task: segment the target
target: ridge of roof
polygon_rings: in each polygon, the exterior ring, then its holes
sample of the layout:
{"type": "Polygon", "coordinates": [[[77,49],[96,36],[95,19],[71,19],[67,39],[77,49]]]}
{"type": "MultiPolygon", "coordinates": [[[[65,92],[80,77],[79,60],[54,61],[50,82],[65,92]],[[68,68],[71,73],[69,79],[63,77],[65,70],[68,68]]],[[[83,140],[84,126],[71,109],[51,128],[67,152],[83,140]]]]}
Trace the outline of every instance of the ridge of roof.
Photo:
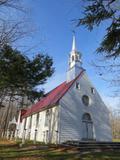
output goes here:
{"type": "Polygon", "coordinates": [[[71,84],[70,85],[65,92],[65,93],[61,94],[63,95],[57,100],[59,101],[71,87],[74,83],[74,81],[75,83],[77,79],[81,76],[82,76],[82,75],[85,70],[83,69],[80,73],[76,78],[69,82],[67,82],[71,84]]]}
{"type": "Polygon", "coordinates": [[[49,92],[48,92],[47,96],[43,98],[35,104],[33,104],[33,106],[27,110],[27,111],[23,116],[23,118],[30,116],[36,113],[41,111],[43,109],[49,106],[52,106],[56,104],[66,93],[71,87],[77,79],[81,76],[82,76],[82,75],[85,70],[83,69],[77,77],[71,81],[67,83],[66,81],[62,83],[58,86],[54,88],[54,89],[49,92]]]}

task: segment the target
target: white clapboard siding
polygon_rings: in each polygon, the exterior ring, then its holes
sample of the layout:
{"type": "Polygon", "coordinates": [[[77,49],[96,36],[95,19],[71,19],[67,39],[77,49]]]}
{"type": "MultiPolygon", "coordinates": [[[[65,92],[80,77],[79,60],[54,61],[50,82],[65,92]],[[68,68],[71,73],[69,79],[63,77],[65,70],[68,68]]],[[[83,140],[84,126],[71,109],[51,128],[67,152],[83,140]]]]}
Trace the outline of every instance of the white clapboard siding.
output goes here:
{"type": "Polygon", "coordinates": [[[21,124],[19,126],[19,132],[18,137],[21,138],[22,138],[24,132],[24,128],[26,129],[25,132],[25,139],[32,140],[34,140],[35,138],[35,131],[37,132],[36,134],[36,141],[45,142],[46,142],[46,131],[49,131],[49,135],[48,140],[52,143],[57,143],[58,141],[58,131],[57,133],[58,129],[58,106],[55,106],[49,109],[51,114],[50,119],[50,121],[49,126],[45,126],[45,121],[46,111],[47,109],[40,112],[39,113],[38,125],[36,124],[37,122],[37,115],[38,113],[33,114],[33,115],[23,119],[21,124]],[[31,128],[30,125],[30,120],[32,116],[32,118],[31,123],[31,128]],[[25,120],[26,118],[26,126],[25,124],[25,120]]]}
{"type": "Polygon", "coordinates": [[[59,123],[60,141],[61,143],[68,140],[80,140],[84,137],[83,134],[84,134],[83,130],[82,117],[84,113],[89,113],[91,116],[93,123],[94,127],[93,132],[94,139],[95,139],[98,141],[111,141],[112,139],[110,123],[109,118],[109,112],[107,108],[100,97],[96,89],[94,89],[95,93],[91,93],[91,87],[93,87],[94,88],[90,81],[89,81],[87,76],[85,72],[84,75],[77,81],[80,85],[80,89],[76,89],[76,84],[73,85],[60,101],[60,125],[59,123]],[[85,95],[89,96],[90,100],[90,104],[89,106],[85,106],[82,101],[82,96],[85,95]]]}

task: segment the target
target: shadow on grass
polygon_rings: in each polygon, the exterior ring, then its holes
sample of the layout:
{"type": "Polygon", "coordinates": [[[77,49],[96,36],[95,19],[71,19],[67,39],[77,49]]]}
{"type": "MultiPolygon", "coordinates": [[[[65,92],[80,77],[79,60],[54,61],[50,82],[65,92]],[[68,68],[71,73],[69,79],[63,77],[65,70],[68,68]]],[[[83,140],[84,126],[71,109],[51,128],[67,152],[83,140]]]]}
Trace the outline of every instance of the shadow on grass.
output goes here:
{"type": "Polygon", "coordinates": [[[100,152],[81,152],[73,149],[76,149],[73,147],[68,148],[68,147],[60,147],[51,146],[47,147],[44,145],[35,145],[37,146],[31,145],[26,145],[20,149],[18,144],[13,144],[15,145],[10,144],[12,145],[0,145],[0,160],[35,160],[33,159],[38,160],[120,160],[120,152],[110,151],[111,152],[106,151],[100,152]]]}
{"type": "Polygon", "coordinates": [[[72,156],[73,158],[75,154],[61,153],[57,152],[53,152],[53,150],[51,153],[51,150],[42,151],[40,150],[29,151],[19,152],[17,150],[13,152],[14,151],[12,151],[0,153],[0,157],[6,160],[7,159],[11,159],[9,158],[13,159],[20,158],[18,159],[22,158],[26,158],[30,157],[31,159],[32,160],[32,158],[38,158],[36,159],[40,158],[41,159],[42,157],[42,160],[50,160],[48,159],[57,160],[63,160],[63,159],[67,160],[69,157],[69,160],[72,156]]]}
{"type": "MultiPolygon", "coordinates": [[[[38,159],[43,160],[119,160],[120,158],[120,154],[112,153],[91,153],[82,155],[78,154],[61,154],[63,155],[59,154],[55,155],[51,154],[37,155],[27,155],[19,156],[19,155],[15,157],[11,157],[12,160],[13,159],[20,160],[20,158],[24,158],[24,160],[27,158],[30,158],[30,160],[34,160],[32,159],[36,158],[36,160],[40,160],[38,159]]],[[[10,159],[10,157],[6,157],[5,159],[0,159],[1,160],[5,160],[10,159]]]]}

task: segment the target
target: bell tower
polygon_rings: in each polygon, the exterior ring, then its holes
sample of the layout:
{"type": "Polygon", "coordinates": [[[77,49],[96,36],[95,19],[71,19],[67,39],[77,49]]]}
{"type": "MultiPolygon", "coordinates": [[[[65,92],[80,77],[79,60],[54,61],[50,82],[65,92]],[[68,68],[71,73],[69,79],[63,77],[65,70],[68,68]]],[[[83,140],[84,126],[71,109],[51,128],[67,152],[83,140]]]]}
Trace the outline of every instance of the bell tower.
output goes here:
{"type": "Polygon", "coordinates": [[[71,81],[72,80],[79,74],[82,69],[82,68],[81,53],[77,51],[76,46],[76,42],[75,33],[73,36],[72,49],[69,56],[69,67],[67,73],[67,82],[71,81]]]}

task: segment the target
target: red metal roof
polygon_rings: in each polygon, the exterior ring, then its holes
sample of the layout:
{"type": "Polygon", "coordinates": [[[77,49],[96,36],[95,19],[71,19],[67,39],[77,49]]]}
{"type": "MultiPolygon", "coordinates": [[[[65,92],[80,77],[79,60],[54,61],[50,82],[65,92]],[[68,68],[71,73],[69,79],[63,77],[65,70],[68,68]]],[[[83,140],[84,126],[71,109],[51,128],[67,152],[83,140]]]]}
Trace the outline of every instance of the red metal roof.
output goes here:
{"type": "Polygon", "coordinates": [[[67,83],[68,82],[64,82],[57,87],[47,94],[47,96],[43,98],[38,102],[32,106],[32,107],[27,110],[27,111],[23,116],[23,118],[27,117],[33,114],[38,112],[44,108],[46,108],[46,107],[55,105],[65,94],[76,80],[81,76],[84,71],[83,69],[80,74],[73,80],[67,83]]]}

